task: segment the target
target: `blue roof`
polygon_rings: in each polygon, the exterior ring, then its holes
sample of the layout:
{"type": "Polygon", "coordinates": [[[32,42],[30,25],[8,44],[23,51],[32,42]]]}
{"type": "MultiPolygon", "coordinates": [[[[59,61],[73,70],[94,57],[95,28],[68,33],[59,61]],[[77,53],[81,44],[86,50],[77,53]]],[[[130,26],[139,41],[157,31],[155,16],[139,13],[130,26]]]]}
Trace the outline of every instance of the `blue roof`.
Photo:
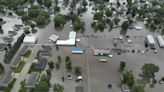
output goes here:
{"type": "Polygon", "coordinates": [[[43,69],[45,67],[47,60],[46,58],[41,58],[37,61],[39,62],[35,64],[35,68],[38,68],[43,69]]]}
{"type": "Polygon", "coordinates": [[[72,49],[72,51],[83,51],[84,49],[82,47],[78,46],[73,46],[72,49]]]}

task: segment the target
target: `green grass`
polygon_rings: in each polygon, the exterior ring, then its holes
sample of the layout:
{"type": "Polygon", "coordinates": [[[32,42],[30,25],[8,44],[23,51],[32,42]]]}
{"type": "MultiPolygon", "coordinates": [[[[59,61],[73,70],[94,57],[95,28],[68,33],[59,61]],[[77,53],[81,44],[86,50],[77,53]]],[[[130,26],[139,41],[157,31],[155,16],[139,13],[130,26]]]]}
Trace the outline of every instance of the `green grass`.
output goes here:
{"type": "Polygon", "coordinates": [[[8,87],[0,87],[0,91],[1,90],[5,92],[11,92],[11,90],[15,83],[16,79],[15,77],[9,84],[8,87]]]}
{"type": "Polygon", "coordinates": [[[41,57],[40,52],[39,50],[36,55],[35,59],[39,59],[41,57]]]}
{"type": "Polygon", "coordinates": [[[23,55],[26,59],[27,58],[31,55],[31,52],[33,51],[29,50],[23,55]]]}
{"type": "Polygon", "coordinates": [[[12,70],[16,73],[20,73],[23,68],[25,64],[24,60],[23,62],[22,60],[17,68],[12,68],[12,70]]]}
{"type": "Polygon", "coordinates": [[[39,72],[39,73],[44,70],[42,69],[35,68],[35,63],[33,63],[30,68],[28,73],[35,72],[39,72]]]}

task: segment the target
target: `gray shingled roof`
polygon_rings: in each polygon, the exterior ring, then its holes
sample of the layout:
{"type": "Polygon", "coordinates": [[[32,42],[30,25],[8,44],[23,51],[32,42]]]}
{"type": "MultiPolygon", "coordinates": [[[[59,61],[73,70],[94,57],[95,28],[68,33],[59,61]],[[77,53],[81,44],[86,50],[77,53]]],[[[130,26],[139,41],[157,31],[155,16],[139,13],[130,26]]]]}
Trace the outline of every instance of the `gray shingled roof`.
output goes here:
{"type": "Polygon", "coordinates": [[[39,75],[39,73],[37,72],[32,72],[30,76],[27,80],[25,86],[25,87],[30,88],[34,88],[37,82],[39,75]]]}
{"type": "Polygon", "coordinates": [[[13,60],[11,64],[11,67],[16,68],[17,68],[22,58],[22,56],[18,55],[13,59],[13,60]]]}
{"type": "Polygon", "coordinates": [[[28,48],[28,45],[27,47],[26,45],[22,47],[20,53],[18,54],[23,55],[27,52],[28,48]]]}
{"type": "Polygon", "coordinates": [[[7,71],[3,77],[1,81],[0,86],[2,86],[7,87],[10,82],[12,78],[12,71],[7,71]]]}

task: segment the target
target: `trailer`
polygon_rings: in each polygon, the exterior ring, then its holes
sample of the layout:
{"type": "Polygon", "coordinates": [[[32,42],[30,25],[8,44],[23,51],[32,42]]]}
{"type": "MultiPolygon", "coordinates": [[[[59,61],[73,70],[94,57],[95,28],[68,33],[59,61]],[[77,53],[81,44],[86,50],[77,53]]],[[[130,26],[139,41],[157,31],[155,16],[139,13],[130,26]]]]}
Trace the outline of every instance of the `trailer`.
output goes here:
{"type": "Polygon", "coordinates": [[[156,42],[155,41],[152,35],[147,35],[146,37],[148,45],[151,47],[154,47],[156,42]]]}
{"type": "Polygon", "coordinates": [[[157,38],[159,45],[161,48],[164,48],[164,40],[162,36],[158,35],[157,38]]]}

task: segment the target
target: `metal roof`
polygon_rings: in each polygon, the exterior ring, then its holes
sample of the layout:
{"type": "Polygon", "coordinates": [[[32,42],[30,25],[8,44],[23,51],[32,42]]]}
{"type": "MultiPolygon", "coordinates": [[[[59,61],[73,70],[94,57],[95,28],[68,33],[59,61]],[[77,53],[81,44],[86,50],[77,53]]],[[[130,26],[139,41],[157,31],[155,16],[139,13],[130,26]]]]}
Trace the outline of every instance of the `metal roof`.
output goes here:
{"type": "Polygon", "coordinates": [[[1,82],[0,85],[5,87],[8,86],[8,85],[10,82],[12,78],[12,73],[14,72],[10,71],[7,71],[3,77],[1,82]]]}
{"type": "Polygon", "coordinates": [[[157,39],[159,43],[160,47],[164,47],[164,40],[162,36],[158,35],[157,38],[157,39]]]}
{"type": "Polygon", "coordinates": [[[27,52],[28,49],[28,46],[26,45],[22,47],[20,53],[18,54],[23,55],[27,52]]]}
{"type": "Polygon", "coordinates": [[[152,35],[147,35],[147,39],[149,44],[155,44],[155,41],[152,35]]]}

